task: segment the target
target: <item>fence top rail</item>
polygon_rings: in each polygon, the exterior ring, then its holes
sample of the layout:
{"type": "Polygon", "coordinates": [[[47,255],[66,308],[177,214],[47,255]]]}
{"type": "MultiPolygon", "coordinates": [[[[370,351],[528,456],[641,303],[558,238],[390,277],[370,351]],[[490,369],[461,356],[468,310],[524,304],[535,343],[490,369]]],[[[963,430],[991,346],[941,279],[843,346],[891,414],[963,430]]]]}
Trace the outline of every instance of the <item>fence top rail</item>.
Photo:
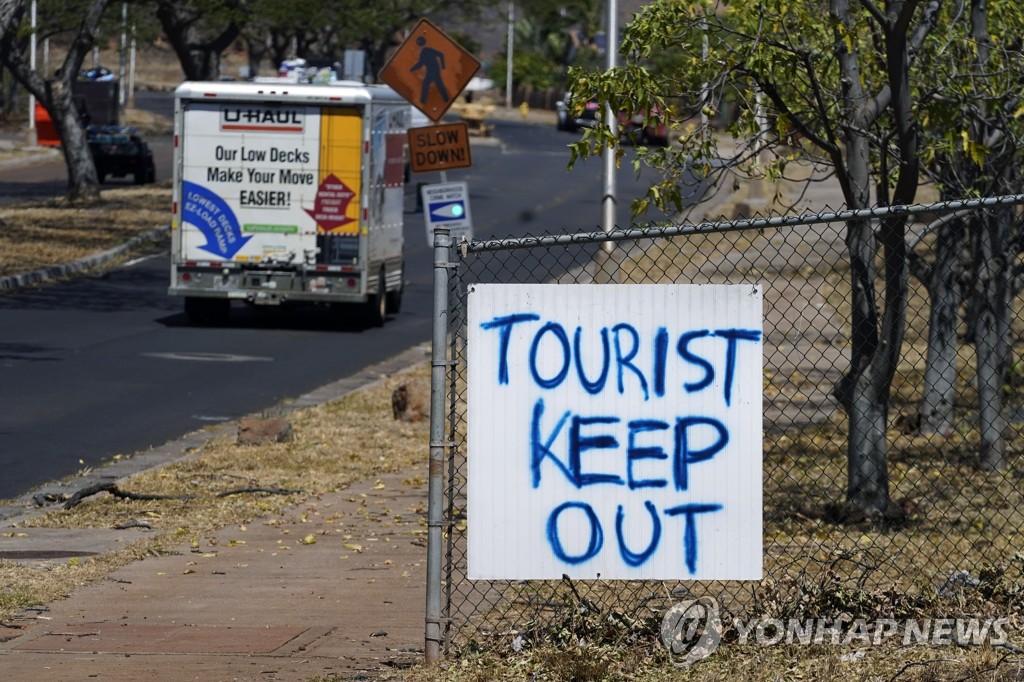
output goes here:
{"type": "Polygon", "coordinates": [[[1024,204],[1024,193],[991,197],[958,199],[925,204],[882,206],[867,209],[832,211],[736,220],[726,220],[664,225],[653,224],[609,231],[596,231],[567,234],[470,241],[459,245],[463,254],[576,244],[584,244],[714,233],[764,229],[832,222],[843,222],[934,213],[946,213],[965,210],[1024,204]]]}

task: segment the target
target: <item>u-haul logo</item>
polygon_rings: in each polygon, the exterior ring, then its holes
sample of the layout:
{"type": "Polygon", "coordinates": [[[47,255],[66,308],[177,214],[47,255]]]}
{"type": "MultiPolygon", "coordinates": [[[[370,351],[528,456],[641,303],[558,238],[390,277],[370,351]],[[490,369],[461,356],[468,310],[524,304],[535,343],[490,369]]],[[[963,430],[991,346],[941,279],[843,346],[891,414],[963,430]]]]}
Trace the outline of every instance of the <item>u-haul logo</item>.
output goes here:
{"type": "Polygon", "coordinates": [[[302,133],[304,128],[304,118],[300,109],[275,108],[230,107],[221,109],[220,127],[222,131],[266,132],[281,133],[302,133]]]}

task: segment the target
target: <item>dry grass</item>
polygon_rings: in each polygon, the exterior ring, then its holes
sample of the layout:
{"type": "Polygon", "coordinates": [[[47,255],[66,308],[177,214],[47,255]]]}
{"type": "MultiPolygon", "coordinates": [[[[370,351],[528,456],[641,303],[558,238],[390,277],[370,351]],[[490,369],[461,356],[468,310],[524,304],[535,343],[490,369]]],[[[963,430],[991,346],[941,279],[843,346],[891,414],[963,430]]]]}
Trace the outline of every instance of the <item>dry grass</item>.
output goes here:
{"type": "Polygon", "coordinates": [[[624,682],[777,682],[781,680],[806,680],[816,682],[969,682],[1004,682],[1021,679],[1024,669],[1024,657],[1010,652],[983,647],[876,647],[854,648],[825,645],[799,646],[782,644],[774,646],[723,644],[713,656],[690,667],[678,668],[657,655],[644,655],[625,647],[584,646],[572,651],[543,648],[512,656],[474,654],[444,663],[436,668],[419,668],[402,676],[409,682],[491,682],[501,680],[529,680],[539,682],[589,681],[624,682]]]}
{"type": "Polygon", "coordinates": [[[78,260],[124,244],[127,240],[169,223],[171,200],[171,184],[167,181],[147,186],[103,190],[101,203],[89,206],[71,206],[62,198],[47,201],[11,205],[0,208],[0,277],[11,275],[78,260]]]}

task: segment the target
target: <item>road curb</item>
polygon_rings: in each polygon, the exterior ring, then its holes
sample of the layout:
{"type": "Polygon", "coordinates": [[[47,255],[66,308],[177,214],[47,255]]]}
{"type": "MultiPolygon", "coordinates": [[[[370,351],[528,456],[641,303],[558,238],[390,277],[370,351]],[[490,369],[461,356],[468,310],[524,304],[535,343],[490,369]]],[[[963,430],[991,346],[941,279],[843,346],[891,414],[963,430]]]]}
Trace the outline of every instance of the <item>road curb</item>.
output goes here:
{"type": "Polygon", "coordinates": [[[24,273],[4,277],[0,277],[0,291],[10,290],[54,280],[59,279],[90,270],[120,257],[134,249],[146,244],[159,241],[169,235],[170,225],[156,228],[132,238],[120,245],[97,254],[64,264],[52,266],[24,273]]]}

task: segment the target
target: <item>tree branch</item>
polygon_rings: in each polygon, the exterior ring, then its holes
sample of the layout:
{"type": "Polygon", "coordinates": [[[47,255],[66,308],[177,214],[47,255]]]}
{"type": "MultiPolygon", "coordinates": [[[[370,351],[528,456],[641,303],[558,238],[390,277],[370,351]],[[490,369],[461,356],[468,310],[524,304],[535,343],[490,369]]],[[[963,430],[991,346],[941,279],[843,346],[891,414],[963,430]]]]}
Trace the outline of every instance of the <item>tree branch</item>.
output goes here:
{"type": "Polygon", "coordinates": [[[181,500],[194,499],[194,496],[184,495],[173,495],[139,494],[122,490],[113,482],[92,484],[75,492],[62,507],[67,510],[71,509],[79,504],[87,497],[106,491],[117,498],[141,501],[162,500],[170,500],[174,499],[181,500]]]}
{"type": "MultiPolygon", "coordinates": [[[[121,489],[115,482],[101,482],[84,487],[73,494],[63,505],[64,510],[71,509],[78,505],[86,498],[103,492],[107,492],[117,498],[138,501],[170,500],[193,500],[199,497],[194,495],[168,495],[141,493],[135,493],[121,489]]],[[[298,494],[304,491],[297,489],[286,489],[277,487],[247,486],[217,493],[214,498],[222,498],[234,495],[250,493],[261,493],[277,495],[285,495],[298,494]]]]}
{"type": "Polygon", "coordinates": [[[257,486],[253,487],[243,487],[217,493],[214,497],[222,498],[238,494],[251,493],[263,493],[279,495],[289,495],[302,493],[303,491],[299,489],[287,489],[275,487],[264,487],[257,486]]]}

